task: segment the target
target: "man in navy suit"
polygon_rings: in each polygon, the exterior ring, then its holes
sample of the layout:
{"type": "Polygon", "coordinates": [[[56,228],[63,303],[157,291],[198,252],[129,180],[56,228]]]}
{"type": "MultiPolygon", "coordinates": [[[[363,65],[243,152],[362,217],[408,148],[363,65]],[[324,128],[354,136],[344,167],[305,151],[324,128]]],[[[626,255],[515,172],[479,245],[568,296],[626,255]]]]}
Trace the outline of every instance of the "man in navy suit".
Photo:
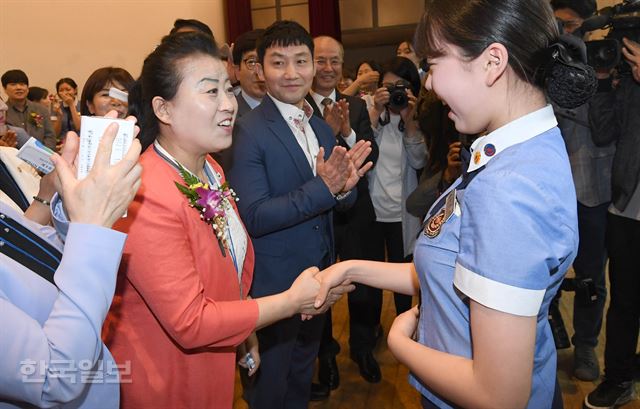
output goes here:
{"type": "MultiPolygon", "coordinates": [[[[314,58],[316,66],[316,73],[311,92],[306,99],[314,109],[314,113],[325,120],[330,126],[336,139],[337,144],[349,150],[359,140],[371,141],[372,151],[368,159],[374,163],[378,160],[378,148],[374,139],[366,104],[361,98],[340,94],[336,87],[341,78],[344,58],[344,50],[341,43],[329,36],[314,37],[314,58]]],[[[349,293],[350,335],[349,341],[351,357],[358,365],[363,379],[373,383],[379,382],[381,378],[380,368],[372,353],[375,343],[382,302],[381,290],[358,284],[355,291],[349,293]]],[[[367,179],[363,178],[358,182],[357,189],[358,197],[354,206],[346,211],[334,213],[334,224],[336,253],[341,260],[369,258],[362,238],[371,227],[376,220],[374,208],[370,198],[367,179]]],[[[334,356],[339,352],[339,346],[332,336],[331,315],[328,311],[319,352],[319,380],[334,390],[339,384],[339,373],[334,356]]]]}
{"type": "MultiPolygon", "coordinates": [[[[372,150],[367,142],[359,142],[349,152],[343,147],[337,146],[331,128],[321,119],[313,116],[313,110],[306,100],[315,73],[312,39],[303,27],[293,21],[278,21],[266,29],[257,46],[258,56],[268,92],[260,105],[239,120],[234,130],[233,161],[228,177],[239,198],[238,208],[253,241],[256,259],[251,295],[255,297],[267,296],[286,290],[302,270],[310,266],[326,267],[332,263],[334,246],[332,216],[333,208],[353,206],[357,195],[354,187],[372,164],[361,165],[372,150]]],[[[303,321],[297,316],[258,331],[261,363],[257,377],[249,393],[249,404],[252,409],[306,408],[309,400],[314,361],[317,355],[324,317],[303,321]]]]}

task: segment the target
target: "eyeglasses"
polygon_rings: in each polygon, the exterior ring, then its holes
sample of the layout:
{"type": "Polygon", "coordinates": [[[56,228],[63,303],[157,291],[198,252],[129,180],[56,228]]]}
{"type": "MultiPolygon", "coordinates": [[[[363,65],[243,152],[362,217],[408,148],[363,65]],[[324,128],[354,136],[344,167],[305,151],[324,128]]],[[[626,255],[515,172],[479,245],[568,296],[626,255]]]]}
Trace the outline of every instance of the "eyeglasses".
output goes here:
{"type": "Polygon", "coordinates": [[[243,61],[248,70],[252,71],[255,70],[256,66],[258,62],[256,58],[252,57],[250,57],[243,60],[243,61]]]}
{"type": "Polygon", "coordinates": [[[343,61],[340,59],[335,58],[330,60],[324,59],[316,59],[315,62],[318,67],[322,68],[328,66],[326,65],[330,65],[333,67],[338,67],[342,65],[343,61]]]}

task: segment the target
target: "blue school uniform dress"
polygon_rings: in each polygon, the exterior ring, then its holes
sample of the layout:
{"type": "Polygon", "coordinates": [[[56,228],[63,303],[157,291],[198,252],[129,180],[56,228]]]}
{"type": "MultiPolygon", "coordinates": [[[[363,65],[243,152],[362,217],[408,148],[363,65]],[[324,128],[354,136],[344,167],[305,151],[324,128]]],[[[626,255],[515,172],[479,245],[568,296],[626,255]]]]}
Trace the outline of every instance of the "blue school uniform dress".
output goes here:
{"type": "MultiPolygon", "coordinates": [[[[556,377],[556,350],[547,317],[549,305],[577,252],[578,234],[575,191],[566,149],[551,106],[547,106],[514,121],[475,141],[471,148],[470,163],[461,176],[436,202],[427,215],[415,247],[414,262],[420,279],[421,301],[418,341],[429,348],[472,359],[469,299],[496,310],[520,316],[537,316],[537,323],[532,388],[527,408],[551,407],[556,377]]],[[[452,404],[442,399],[411,374],[410,381],[427,400],[442,408],[452,408],[452,404]]]]}

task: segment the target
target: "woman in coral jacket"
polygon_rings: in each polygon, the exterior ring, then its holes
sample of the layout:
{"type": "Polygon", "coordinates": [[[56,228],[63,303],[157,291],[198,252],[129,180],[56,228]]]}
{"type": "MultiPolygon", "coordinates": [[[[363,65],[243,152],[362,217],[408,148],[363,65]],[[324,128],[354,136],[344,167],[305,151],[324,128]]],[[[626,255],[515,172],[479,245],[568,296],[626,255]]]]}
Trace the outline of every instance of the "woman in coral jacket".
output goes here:
{"type": "Polygon", "coordinates": [[[254,257],[252,245],[237,212],[234,194],[226,183],[220,166],[207,155],[229,147],[237,105],[225,69],[212,38],[200,33],[179,33],[164,38],[161,44],[146,58],[140,79],[130,94],[131,104],[141,117],[141,139],[145,152],[140,156],[143,169],[141,188],[129,209],[128,214],[116,227],[128,234],[117,292],[118,298],[112,309],[107,341],[120,369],[122,408],[232,408],[236,349],[248,339],[246,347],[257,363],[248,374],[256,373],[259,358],[254,330],[298,313],[314,313],[313,298],[320,286],[314,278],[317,269],[306,269],[288,291],[276,295],[252,300],[247,298],[252,279],[254,257]]]}

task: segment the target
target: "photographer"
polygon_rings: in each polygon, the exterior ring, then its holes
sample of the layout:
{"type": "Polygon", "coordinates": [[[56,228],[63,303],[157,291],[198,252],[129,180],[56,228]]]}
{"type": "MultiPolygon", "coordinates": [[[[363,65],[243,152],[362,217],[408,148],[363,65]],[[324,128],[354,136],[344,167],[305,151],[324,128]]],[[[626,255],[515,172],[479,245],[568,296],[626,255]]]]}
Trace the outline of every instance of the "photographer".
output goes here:
{"type": "MultiPolygon", "coordinates": [[[[385,261],[385,248],[388,262],[401,262],[409,260],[413,250],[417,233],[420,228],[420,219],[409,214],[405,208],[405,203],[408,196],[417,186],[417,171],[426,164],[426,145],[415,114],[420,81],[418,72],[413,62],[403,57],[396,57],[383,69],[382,78],[383,86],[377,89],[374,95],[374,105],[369,111],[376,143],[379,147],[379,157],[376,166],[369,173],[369,183],[370,193],[376,216],[373,231],[365,237],[372,259],[380,261],[385,261]]],[[[399,314],[411,308],[411,296],[394,294],[396,312],[399,314]]]]}
{"type": "Polygon", "coordinates": [[[640,76],[637,69],[640,64],[640,44],[624,38],[622,55],[631,69],[630,75],[621,75],[618,81],[613,81],[609,75],[601,75],[598,92],[592,99],[589,114],[594,140],[599,146],[614,142],[616,146],[612,172],[612,203],[608,210],[607,247],[609,258],[610,304],[607,314],[605,358],[605,380],[585,398],[585,406],[589,408],[616,407],[634,399],[633,366],[637,346],[640,317],[640,276],[635,255],[640,247],[640,145],[640,112],[637,107],[640,102],[640,76]]]}
{"type": "MultiPolygon", "coordinates": [[[[602,325],[603,312],[607,292],[605,278],[605,265],[606,259],[605,236],[607,220],[607,212],[611,199],[611,167],[616,145],[610,143],[598,147],[593,140],[599,136],[593,134],[589,124],[589,102],[574,109],[566,109],[554,103],[554,110],[568,152],[574,183],[576,188],[579,234],[579,245],[578,252],[573,264],[576,293],[573,304],[573,320],[574,334],[571,340],[574,346],[574,361],[573,376],[584,381],[593,381],[599,378],[600,370],[595,350],[602,325]]],[[[577,43],[584,47],[579,37],[583,33],[580,29],[584,21],[596,13],[596,0],[552,0],[551,4],[557,20],[561,23],[565,33],[573,34],[577,43]]],[[[556,301],[561,297],[559,293],[550,308],[551,323],[557,348],[568,348],[570,345],[556,301]]]]}

